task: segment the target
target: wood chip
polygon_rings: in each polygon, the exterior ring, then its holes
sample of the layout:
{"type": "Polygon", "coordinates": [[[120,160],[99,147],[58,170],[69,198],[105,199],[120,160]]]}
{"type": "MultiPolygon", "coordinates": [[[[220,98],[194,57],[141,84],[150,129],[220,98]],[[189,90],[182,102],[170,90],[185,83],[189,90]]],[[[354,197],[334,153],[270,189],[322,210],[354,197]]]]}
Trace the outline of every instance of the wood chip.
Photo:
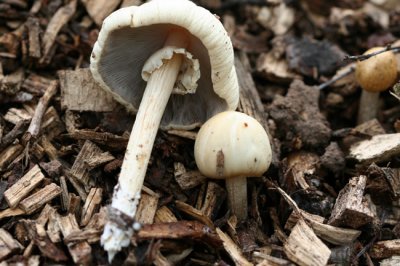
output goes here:
{"type": "Polygon", "coordinates": [[[39,59],[41,56],[41,48],[40,35],[41,31],[39,23],[39,19],[34,17],[29,17],[25,25],[28,31],[29,39],[29,56],[32,58],[39,59]]]}
{"type": "Polygon", "coordinates": [[[42,122],[42,118],[43,118],[50,100],[56,94],[58,87],[58,81],[54,80],[56,81],[52,81],[42,97],[40,98],[38,103],[35,109],[34,114],[32,117],[30,125],[26,133],[23,138],[24,138],[25,143],[27,142],[32,138],[36,139],[38,135],[41,128],[42,122]]]}
{"type": "Polygon", "coordinates": [[[350,227],[356,229],[372,221],[374,216],[369,207],[366,201],[363,196],[366,184],[367,177],[362,175],[358,177],[353,177],[349,182],[340,192],[338,196],[334,207],[331,213],[331,216],[328,221],[328,224],[335,226],[341,226],[350,227]]]}
{"type": "Polygon", "coordinates": [[[80,225],[82,226],[86,226],[89,222],[93,214],[98,211],[102,199],[102,195],[103,189],[99,188],[92,188],[90,191],[88,196],[82,209],[81,220],[80,225]]]}
{"type": "Polygon", "coordinates": [[[185,203],[177,200],[176,202],[175,200],[176,208],[181,211],[182,211],[196,219],[205,224],[211,228],[214,228],[214,225],[212,221],[206,216],[200,210],[196,209],[188,204],[185,203]]]}
{"type": "Polygon", "coordinates": [[[298,188],[306,190],[310,187],[309,186],[306,180],[306,176],[311,176],[316,173],[319,168],[320,161],[319,160],[319,156],[316,154],[308,152],[295,152],[288,155],[287,160],[287,170],[285,173],[285,178],[284,183],[287,188],[291,191],[297,190],[298,188]],[[291,189],[290,185],[292,185],[291,189]]]}
{"type": "Polygon", "coordinates": [[[5,113],[4,119],[8,122],[15,124],[19,123],[22,120],[29,120],[31,119],[31,115],[25,110],[24,109],[10,108],[6,114],[5,113]]]}
{"type": "Polygon", "coordinates": [[[206,179],[207,178],[198,171],[187,171],[182,163],[177,162],[175,163],[174,164],[174,176],[176,181],[180,187],[184,190],[190,189],[195,187],[199,185],[205,181],[206,179]]]}
{"type": "Polygon", "coordinates": [[[156,211],[154,219],[154,223],[168,223],[177,222],[178,220],[171,210],[166,206],[162,206],[156,211]]]}
{"type": "Polygon", "coordinates": [[[60,215],[54,210],[50,215],[46,232],[49,238],[53,243],[57,243],[61,242],[61,230],[59,224],[59,217],[60,215]]]}
{"type": "Polygon", "coordinates": [[[192,131],[182,130],[168,130],[167,133],[173,135],[188,139],[195,140],[197,135],[197,133],[192,131]]]}
{"type": "MultiPolygon", "coordinates": [[[[353,243],[358,237],[361,233],[361,231],[357,230],[337,227],[329,225],[322,223],[324,222],[324,218],[320,216],[310,214],[304,211],[301,211],[302,216],[307,222],[311,227],[317,236],[326,241],[332,244],[339,245],[345,245],[353,243]]],[[[297,223],[299,217],[296,212],[292,212],[292,213],[288,219],[284,229],[291,230],[293,226],[297,223]]]]}
{"type": "Polygon", "coordinates": [[[22,68],[8,75],[4,76],[0,79],[0,92],[5,94],[8,95],[14,95],[18,92],[20,91],[21,87],[24,77],[24,71],[22,68]]]}
{"type": "Polygon", "coordinates": [[[90,167],[87,165],[86,161],[93,157],[97,157],[104,152],[97,146],[97,145],[92,142],[87,140],[84,144],[78,155],[75,160],[73,165],[70,170],[70,174],[72,174],[78,180],[83,184],[88,184],[90,175],[89,174],[90,167]]]}
{"type": "Polygon", "coordinates": [[[137,222],[141,223],[142,224],[152,224],[154,221],[155,214],[157,210],[159,198],[159,195],[153,192],[154,193],[143,193],[141,194],[141,198],[139,202],[138,207],[135,218],[137,222]]]}
{"type": "Polygon", "coordinates": [[[44,226],[46,225],[50,217],[50,215],[56,211],[53,207],[48,204],[46,204],[44,208],[42,210],[38,217],[36,218],[36,222],[41,225],[44,226]]]}
{"type": "MultiPolygon", "coordinates": [[[[85,241],[81,241],[76,243],[70,242],[67,245],[69,251],[75,263],[80,264],[89,265],[92,258],[92,250],[90,245],[85,241]]],[[[74,233],[80,232],[78,224],[76,220],[75,215],[71,214],[63,217],[60,217],[59,222],[60,228],[62,233],[65,238],[74,233]]]]}
{"type": "Polygon", "coordinates": [[[376,242],[372,247],[369,253],[369,255],[373,258],[377,259],[388,258],[395,255],[399,255],[400,253],[400,239],[395,239],[393,240],[388,240],[376,242]]]}
{"type": "Polygon", "coordinates": [[[19,202],[23,199],[35,188],[36,188],[45,177],[41,171],[38,165],[36,165],[32,168],[21,178],[13,185],[5,191],[4,195],[5,199],[10,207],[13,208],[17,206],[19,202]]]}
{"type": "Polygon", "coordinates": [[[290,70],[285,58],[276,58],[274,52],[270,52],[268,53],[264,53],[260,55],[257,61],[257,71],[263,75],[267,79],[274,82],[283,83],[290,83],[293,79],[300,78],[297,74],[290,70]]]}
{"type": "Polygon", "coordinates": [[[87,11],[91,17],[95,22],[97,25],[101,25],[104,19],[116,9],[119,4],[120,4],[121,0],[82,0],[82,1],[85,6],[87,11]]]}
{"type": "Polygon", "coordinates": [[[92,130],[76,130],[73,132],[68,134],[68,136],[74,139],[83,140],[89,140],[108,147],[123,150],[125,150],[128,142],[129,138],[125,136],[119,136],[106,132],[96,132],[92,130]]]}
{"type": "Polygon", "coordinates": [[[69,213],[77,214],[80,213],[81,208],[81,204],[82,198],[79,196],[78,196],[73,193],[69,193],[69,197],[70,201],[68,212],[69,213]]]}
{"type": "Polygon", "coordinates": [[[4,259],[7,256],[12,253],[19,251],[23,249],[23,246],[16,240],[11,236],[12,235],[2,228],[0,228],[0,260],[4,259]]]}
{"type": "Polygon", "coordinates": [[[196,221],[186,221],[182,220],[177,222],[172,223],[168,223],[152,224],[144,225],[138,233],[137,236],[140,239],[174,239],[187,238],[201,241],[202,242],[210,244],[214,247],[218,247],[221,245],[221,241],[216,233],[210,228],[203,224],[196,221]]]}
{"type": "Polygon", "coordinates": [[[19,207],[23,210],[28,214],[30,214],[41,208],[44,205],[50,201],[61,193],[61,188],[55,184],[51,183],[20,202],[19,207]]]}
{"type": "Polygon", "coordinates": [[[271,134],[269,130],[266,113],[260,97],[251,74],[246,66],[250,64],[248,58],[245,53],[240,53],[241,57],[236,56],[234,61],[237,73],[240,90],[240,96],[238,110],[256,119],[263,127],[267,133],[269,137],[272,150],[272,165],[278,166],[279,162],[279,158],[280,150],[277,144],[271,134]]]}
{"type": "Polygon", "coordinates": [[[350,148],[349,157],[356,160],[361,163],[368,164],[374,162],[381,162],[389,159],[393,156],[398,156],[400,153],[400,133],[393,134],[389,134],[375,135],[370,139],[361,141],[355,144],[350,148]]]}
{"type": "Polygon", "coordinates": [[[300,265],[305,266],[313,266],[326,265],[330,256],[331,252],[329,248],[318,238],[310,227],[306,224],[304,220],[300,219],[297,224],[293,229],[286,242],[284,245],[284,251],[288,258],[292,261],[300,265]]]}
{"type": "Polygon", "coordinates": [[[5,218],[11,217],[15,217],[26,214],[22,209],[18,208],[14,208],[14,209],[9,208],[2,211],[0,211],[0,220],[4,219],[5,218]]]}
{"type": "Polygon", "coordinates": [[[9,164],[16,158],[20,155],[23,150],[23,146],[19,144],[14,144],[16,145],[11,145],[9,146],[4,150],[0,153],[0,171],[1,171],[5,170],[6,167],[9,167],[9,164]]]}
{"type": "Polygon", "coordinates": [[[53,243],[51,241],[47,235],[42,225],[37,224],[35,221],[29,220],[23,220],[23,224],[29,233],[29,238],[33,241],[40,251],[42,256],[49,258],[55,261],[64,261],[68,260],[68,259],[63,250],[59,248],[53,243]]]}
{"type": "Polygon", "coordinates": [[[29,120],[21,120],[14,126],[12,130],[7,133],[6,135],[1,138],[0,139],[0,150],[4,149],[6,147],[11,144],[24,133],[27,129],[29,125],[29,120]]]}
{"type": "Polygon", "coordinates": [[[248,261],[243,255],[240,249],[230,237],[218,228],[216,228],[216,231],[221,240],[222,240],[224,248],[230,256],[236,265],[240,265],[247,266],[254,265],[248,261]]]}
{"type": "Polygon", "coordinates": [[[214,219],[218,212],[226,197],[226,193],[225,189],[224,189],[216,183],[214,182],[208,182],[207,189],[205,195],[203,204],[201,208],[202,213],[211,219],[214,219]]]}
{"type": "Polygon", "coordinates": [[[381,261],[379,263],[380,266],[395,266],[400,265],[400,256],[393,256],[389,258],[381,261]]]}
{"type": "Polygon", "coordinates": [[[260,266],[293,266],[295,265],[289,262],[289,261],[284,259],[271,256],[270,255],[261,253],[256,251],[257,252],[253,252],[253,258],[257,259],[255,260],[261,259],[261,262],[260,262],[255,265],[260,266]]]}
{"type": "Polygon", "coordinates": [[[282,2],[281,3],[271,7],[263,7],[260,9],[256,19],[262,26],[274,32],[275,35],[282,35],[286,33],[292,26],[295,21],[295,10],[289,6],[282,2]]]}
{"type": "Polygon", "coordinates": [[[31,73],[24,81],[22,85],[22,88],[26,91],[39,96],[43,95],[50,84],[53,80],[44,77],[36,74],[35,73],[31,73]]]}
{"type": "MultiPolygon", "coordinates": [[[[68,180],[72,185],[83,201],[86,201],[87,195],[87,194],[84,187],[83,186],[73,174],[72,176],[69,172],[65,171],[64,173],[68,180]]],[[[70,206],[73,205],[73,199],[74,198],[70,197],[70,206]]]]}
{"type": "Polygon", "coordinates": [[[41,64],[47,63],[46,64],[50,61],[51,57],[51,49],[61,28],[70,20],[75,13],[77,4],[77,0],[71,0],[68,4],[58,9],[56,13],[52,17],[48,24],[45,32],[42,39],[43,43],[43,50],[42,48],[43,54],[40,60],[41,64]]]}
{"type": "MultiPolygon", "coordinates": [[[[89,69],[79,69],[77,70],[66,70],[58,71],[58,75],[60,80],[61,92],[61,106],[66,109],[76,111],[112,112],[117,105],[109,93],[102,89],[100,87],[94,80],[89,69]]],[[[97,2],[96,6],[100,7],[97,2]]]]}

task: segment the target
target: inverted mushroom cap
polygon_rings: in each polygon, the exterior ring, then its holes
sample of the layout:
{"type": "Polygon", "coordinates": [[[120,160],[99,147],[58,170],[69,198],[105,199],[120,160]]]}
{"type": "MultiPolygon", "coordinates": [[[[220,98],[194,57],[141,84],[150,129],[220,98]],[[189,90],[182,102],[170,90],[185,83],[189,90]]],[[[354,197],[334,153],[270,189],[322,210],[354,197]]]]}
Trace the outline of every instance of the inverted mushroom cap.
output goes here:
{"type": "MultiPolygon", "coordinates": [[[[362,61],[358,61],[356,67],[356,79],[360,86],[365,90],[371,92],[379,92],[383,91],[387,89],[395,83],[397,79],[397,60],[395,54],[391,51],[387,51],[380,54],[371,57],[367,59],[362,61]]],[[[380,51],[384,49],[383,47],[375,47],[368,50],[364,53],[365,55],[380,51]]]]}
{"type": "Polygon", "coordinates": [[[227,111],[218,114],[207,121],[200,129],[196,138],[195,147],[195,157],[196,163],[201,173],[208,177],[222,179],[233,177],[244,177],[261,176],[269,167],[272,157],[272,153],[268,135],[260,123],[253,118],[243,113],[231,111],[227,111]]]}
{"type": "MultiPolygon", "coordinates": [[[[233,110],[238,106],[239,90],[235,69],[233,63],[233,50],[231,42],[223,26],[217,18],[207,10],[187,0],[176,0],[172,1],[154,0],[139,6],[126,7],[116,11],[105,19],[97,41],[94,46],[91,57],[91,70],[94,78],[98,81],[102,88],[112,93],[115,99],[124,105],[131,111],[136,112],[139,106],[146,84],[142,77],[148,77],[147,69],[143,69],[144,65],[158,65],[146,62],[153,54],[162,49],[170,31],[175,29],[188,33],[189,44],[185,49],[194,59],[198,59],[200,66],[200,77],[196,84],[196,74],[190,77],[178,77],[179,81],[194,81],[195,93],[184,95],[172,94],[160,125],[165,128],[191,128],[205,121],[214,114],[226,110],[233,110]]],[[[197,65],[188,59],[188,64],[183,63],[183,68],[189,68],[189,73],[195,73],[197,65]]],[[[181,49],[177,46],[173,53],[181,49]]],[[[188,88],[189,93],[194,88],[188,88]]]]}

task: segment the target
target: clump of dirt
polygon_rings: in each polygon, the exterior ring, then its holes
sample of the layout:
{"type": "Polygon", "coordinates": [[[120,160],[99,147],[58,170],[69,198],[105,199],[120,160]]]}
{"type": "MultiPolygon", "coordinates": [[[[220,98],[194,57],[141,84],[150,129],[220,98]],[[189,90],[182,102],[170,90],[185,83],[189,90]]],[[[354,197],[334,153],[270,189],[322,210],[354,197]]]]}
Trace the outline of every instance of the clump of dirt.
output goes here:
{"type": "Polygon", "coordinates": [[[286,96],[284,97],[278,95],[268,109],[269,115],[277,123],[277,134],[285,147],[289,150],[305,148],[314,149],[327,146],[330,140],[332,132],[328,122],[324,116],[320,111],[318,104],[320,92],[314,88],[306,85],[301,80],[294,80],[291,85],[286,96]]]}

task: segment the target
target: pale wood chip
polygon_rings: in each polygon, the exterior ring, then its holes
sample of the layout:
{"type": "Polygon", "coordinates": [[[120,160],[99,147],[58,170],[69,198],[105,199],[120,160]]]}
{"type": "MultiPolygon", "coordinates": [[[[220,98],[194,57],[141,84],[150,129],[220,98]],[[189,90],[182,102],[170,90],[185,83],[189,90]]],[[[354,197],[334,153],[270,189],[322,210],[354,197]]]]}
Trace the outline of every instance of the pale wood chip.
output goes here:
{"type": "Polygon", "coordinates": [[[284,251],[288,258],[294,262],[302,266],[315,266],[326,265],[330,256],[331,252],[329,248],[317,237],[311,228],[307,225],[303,219],[300,219],[297,224],[293,229],[286,242],[284,245],[284,251]]]}
{"type": "Polygon", "coordinates": [[[89,193],[82,210],[80,226],[86,226],[89,222],[92,216],[98,209],[100,205],[102,199],[102,195],[103,189],[99,188],[92,188],[89,193]]]}
{"type": "Polygon", "coordinates": [[[188,204],[178,200],[175,201],[176,207],[177,209],[184,212],[189,215],[203,223],[211,228],[215,228],[215,227],[212,221],[205,215],[200,210],[196,209],[188,204]]]}
{"type": "Polygon", "coordinates": [[[17,206],[19,202],[27,196],[32,190],[38,186],[45,177],[41,171],[41,170],[37,164],[27,172],[27,173],[8,189],[4,192],[4,197],[10,207],[13,208],[17,206]]]}
{"type": "Polygon", "coordinates": [[[340,192],[338,196],[330,217],[327,223],[334,226],[341,226],[350,227],[355,229],[360,227],[370,222],[374,219],[374,214],[372,213],[368,203],[364,197],[364,192],[367,180],[366,176],[362,175],[358,177],[353,177],[349,182],[340,192]]]}
{"type": "Polygon", "coordinates": [[[16,145],[11,145],[9,146],[1,152],[0,153],[0,171],[2,171],[8,168],[10,163],[19,156],[22,152],[24,148],[23,147],[21,144],[14,144],[16,145]]]}
{"type": "Polygon", "coordinates": [[[112,112],[117,105],[110,94],[106,92],[95,82],[89,69],[79,69],[75,70],[62,70],[57,72],[60,80],[61,92],[61,106],[65,109],[76,111],[112,112]]]}
{"type": "Polygon", "coordinates": [[[379,162],[384,161],[389,159],[393,156],[398,156],[400,153],[400,133],[395,133],[393,134],[389,134],[375,135],[370,139],[361,141],[357,143],[350,147],[349,157],[356,160],[361,163],[368,164],[374,162],[379,162]]]}
{"type": "Polygon", "coordinates": [[[162,206],[156,211],[154,219],[154,223],[166,223],[177,222],[178,220],[171,210],[166,206],[162,206]]]}
{"type": "Polygon", "coordinates": [[[240,265],[247,266],[254,265],[248,261],[243,255],[240,249],[229,236],[222,231],[218,228],[216,228],[216,231],[221,240],[222,240],[224,248],[230,256],[236,265],[240,265]]]}
{"type": "Polygon", "coordinates": [[[11,217],[15,217],[26,214],[26,212],[20,208],[19,209],[18,207],[13,209],[9,208],[2,211],[0,211],[0,220],[1,220],[5,218],[11,217]]]}
{"type": "Polygon", "coordinates": [[[83,4],[85,5],[86,9],[90,16],[95,22],[97,25],[101,25],[104,19],[116,9],[119,4],[120,4],[121,0],[82,0],[83,4]]]}
{"type": "MultiPolygon", "coordinates": [[[[353,243],[358,237],[361,233],[361,231],[357,230],[338,227],[332,226],[324,223],[324,218],[320,216],[311,214],[306,212],[302,210],[301,213],[302,217],[306,220],[314,231],[317,236],[326,241],[333,244],[338,245],[345,245],[353,243]]],[[[288,219],[284,229],[290,230],[294,227],[297,222],[299,218],[298,214],[296,212],[292,212],[292,213],[288,219]]]]}
{"type": "Polygon", "coordinates": [[[72,0],[67,4],[58,9],[47,25],[47,27],[42,39],[43,51],[42,57],[39,62],[42,64],[50,62],[51,56],[51,49],[61,28],[70,20],[75,13],[77,4],[77,0],[72,0]]]}
{"type": "Polygon", "coordinates": [[[159,198],[160,196],[157,194],[153,192],[154,193],[143,193],[141,194],[141,198],[139,202],[138,207],[135,218],[137,222],[141,223],[142,224],[152,224],[154,221],[155,214],[157,210],[159,198]]]}
{"type": "Polygon", "coordinates": [[[54,198],[58,196],[61,192],[61,188],[55,184],[51,183],[20,202],[19,207],[23,210],[28,214],[30,214],[41,208],[44,205],[49,202],[54,198]]]}
{"type": "Polygon", "coordinates": [[[75,160],[73,165],[70,170],[70,174],[71,174],[75,177],[83,184],[88,184],[89,178],[90,177],[89,172],[90,169],[87,164],[86,161],[93,157],[95,157],[98,155],[103,153],[103,152],[97,145],[92,142],[88,140],[84,142],[84,144],[78,155],[75,160]]]}
{"type": "Polygon", "coordinates": [[[379,259],[388,258],[395,255],[399,255],[400,253],[400,239],[392,239],[394,240],[390,240],[380,241],[375,243],[370,250],[369,254],[372,258],[379,259]]]}
{"type": "Polygon", "coordinates": [[[207,186],[206,190],[203,204],[200,210],[208,217],[211,219],[215,218],[215,216],[218,212],[220,208],[226,197],[226,193],[225,189],[218,185],[217,183],[210,181],[207,186]]]}

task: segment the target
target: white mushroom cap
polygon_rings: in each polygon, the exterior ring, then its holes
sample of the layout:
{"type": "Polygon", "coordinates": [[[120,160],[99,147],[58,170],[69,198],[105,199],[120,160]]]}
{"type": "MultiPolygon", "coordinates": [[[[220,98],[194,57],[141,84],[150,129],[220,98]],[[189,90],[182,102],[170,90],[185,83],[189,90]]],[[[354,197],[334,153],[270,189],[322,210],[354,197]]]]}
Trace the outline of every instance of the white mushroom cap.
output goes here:
{"type": "MultiPolygon", "coordinates": [[[[163,47],[168,34],[172,30],[180,29],[188,33],[190,43],[186,49],[188,53],[182,67],[196,70],[196,63],[189,56],[199,60],[200,68],[200,76],[195,93],[186,95],[172,94],[160,125],[165,128],[191,128],[202,123],[215,114],[222,111],[236,109],[239,97],[239,89],[235,69],[233,63],[233,48],[228,35],[223,26],[217,18],[207,10],[187,0],[176,0],[172,1],[154,0],[139,6],[126,7],[116,11],[105,19],[97,41],[93,49],[91,60],[91,70],[94,78],[100,83],[101,87],[111,92],[116,99],[131,111],[136,112],[139,106],[146,84],[142,77],[147,75],[142,70],[146,62],[152,55],[163,47]]],[[[178,82],[188,80],[188,77],[178,77],[178,82]]],[[[193,93],[193,88],[188,88],[189,93],[193,93]]],[[[174,54],[179,47],[174,47],[174,54]]],[[[196,78],[189,78],[196,83],[196,78]]],[[[191,75],[196,76],[192,70],[191,75]]],[[[158,63],[146,63],[152,65],[158,63]]],[[[176,84],[177,88],[182,84],[176,84]]]]}
{"type": "Polygon", "coordinates": [[[261,176],[269,167],[272,157],[272,153],[268,135],[260,123],[252,117],[242,113],[230,111],[226,111],[218,114],[207,121],[200,129],[197,136],[195,144],[195,157],[196,163],[201,173],[208,177],[222,179],[233,177],[244,177],[261,176]]]}

